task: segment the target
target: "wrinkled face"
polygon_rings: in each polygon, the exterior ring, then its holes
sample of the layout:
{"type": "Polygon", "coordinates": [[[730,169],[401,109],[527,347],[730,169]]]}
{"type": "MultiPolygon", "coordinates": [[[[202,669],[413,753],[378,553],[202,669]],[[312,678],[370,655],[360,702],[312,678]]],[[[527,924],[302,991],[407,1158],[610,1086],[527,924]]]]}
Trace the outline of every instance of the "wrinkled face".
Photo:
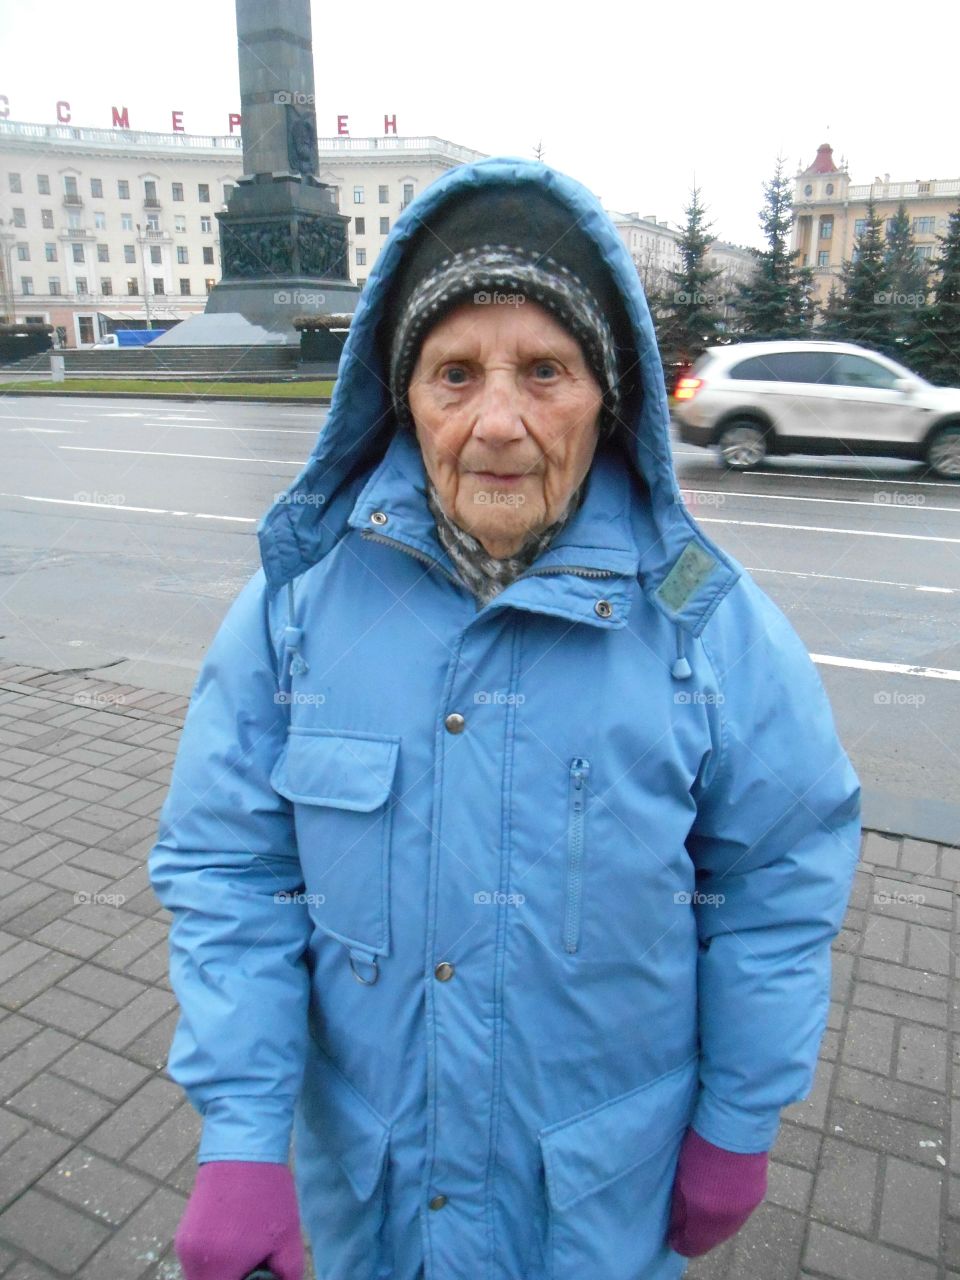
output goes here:
{"type": "Polygon", "coordinates": [[[446,515],[478,539],[490,555],[500,559],[517,552],[527,535],[556,521],[590,467],[597,442],[602,392],[576,339],[544,308],[529,300],[523,305],[464,303],[431,329],[421,348],[409,389],[409,401],[426,470],[434,484],[446,515]]]}

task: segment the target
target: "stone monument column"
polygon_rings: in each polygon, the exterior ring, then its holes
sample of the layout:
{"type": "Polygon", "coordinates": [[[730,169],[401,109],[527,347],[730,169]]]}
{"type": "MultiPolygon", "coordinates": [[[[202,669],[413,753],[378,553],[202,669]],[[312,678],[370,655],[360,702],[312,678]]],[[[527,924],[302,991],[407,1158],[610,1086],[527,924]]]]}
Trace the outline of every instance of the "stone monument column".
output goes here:
{"type": "Polygon", "coordinates": [[[347,258],[347,217],[337,212],[333,190],[316,178],[318,163],[310,0],[236,0],[242,125],[243,174],[231,194],[226,212],[219,212],[222,278],[209,297],[204,314],[240,313],[244,318],[277,334],[277,342],[299,343],[292,321],[303,314],[353,313],[359,291],[350,281],[347,258]]]}

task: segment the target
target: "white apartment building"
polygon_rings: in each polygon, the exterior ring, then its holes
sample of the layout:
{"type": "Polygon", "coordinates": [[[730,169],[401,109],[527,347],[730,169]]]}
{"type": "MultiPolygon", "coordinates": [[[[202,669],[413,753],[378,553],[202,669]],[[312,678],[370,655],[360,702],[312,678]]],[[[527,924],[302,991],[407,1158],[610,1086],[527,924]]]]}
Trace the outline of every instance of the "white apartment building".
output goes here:
{"type": "MultiPolygon", "coordinates": [[[[207,294],[221,278],[217,211],[224,209],[233,186],[243,172],[241,135],[211,136],[0,121],[0,316],[52,324],[66,347],[89,347],[107,332],[123,327],[165,327],[204,310],[207,294]]],[[[352,282],[362,286],[396,215],[441,173],[484,154],[438,138],[387,136],[370,138],[319,138],[319,179],[336,187],[340,211],[349,217],[349,263],[352,282]]]]}

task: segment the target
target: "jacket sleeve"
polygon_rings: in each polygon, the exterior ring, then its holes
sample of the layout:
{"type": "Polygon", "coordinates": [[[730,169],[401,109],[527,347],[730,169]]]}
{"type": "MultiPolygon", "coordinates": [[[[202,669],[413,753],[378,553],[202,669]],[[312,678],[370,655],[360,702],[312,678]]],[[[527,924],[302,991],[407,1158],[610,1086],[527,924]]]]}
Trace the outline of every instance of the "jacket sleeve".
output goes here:
{"type": "Polygon", "coordinates": [[[697,813],[686,844],[696,870],[695,909],[699,939],[698,990],[701,1088],[692,1124],[703,1139],[740,1154],[768,1150],[775,1140],[781,1107],[805,1097],[811,1086],[829,1004],[831,943],[842,923],[859,852],[860,832],[859,782],[837,736],[829,703],[818,673],[791,624],[745,573],[700,637],[717,676],[715,719],[720,743],[703,769],[695,793],[697,813]]]}
{"type": "Polygon", "coordinates": [[[251,579],[232,605],[209,650],[193,691],[148,870],[156,894],[170,913],[170,980],[181,1007],[167,1068],[204,1119],[198,1160],[287,1161],[295,1101],[301,1082],[306,1049],[309,978],[306,954],[311,927],[301,894],[302,879],[290,803],[274,791],[268,778],[286,735],[286,710],[279,693],[262,570],[251,579]]]}

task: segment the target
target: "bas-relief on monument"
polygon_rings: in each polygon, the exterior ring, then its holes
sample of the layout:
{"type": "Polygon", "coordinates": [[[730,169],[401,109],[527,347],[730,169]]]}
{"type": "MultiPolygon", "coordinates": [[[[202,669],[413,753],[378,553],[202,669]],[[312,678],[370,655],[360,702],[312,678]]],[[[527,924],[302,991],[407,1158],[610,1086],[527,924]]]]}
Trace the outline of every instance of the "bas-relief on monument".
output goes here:
{"type": "Polygon", "coordinates": [[[347,217],[337,213],[332,189],[317,180],[318,159],[316,131],[310,0],[236,0],[244,172],[230,196],[227,211],[219,213],[222,277],[211,293],[204,314],[182,322],[152,345],[300,344],[292,321],[304,312],[353,313],[359,292],[349,279],[347,256],[347,217]],[[300,299],[304,292],[312,295],[309,305],[300,299]]]}

